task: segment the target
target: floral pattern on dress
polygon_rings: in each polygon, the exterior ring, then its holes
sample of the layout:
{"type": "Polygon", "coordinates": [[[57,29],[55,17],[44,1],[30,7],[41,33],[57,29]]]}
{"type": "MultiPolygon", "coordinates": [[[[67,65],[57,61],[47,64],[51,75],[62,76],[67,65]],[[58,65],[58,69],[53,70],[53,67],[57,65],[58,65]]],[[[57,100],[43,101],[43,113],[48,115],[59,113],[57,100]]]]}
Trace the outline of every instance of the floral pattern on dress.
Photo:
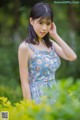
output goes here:
{"type": "Polygon", "coordinates": [[[36,104],[39,104],[41,101],[41,97],[43,96],[47,96],[44,92],[43,88],[47,88],[45,87],[49,88],[50,87],[51,89],[52,85],[55,85],[56,84],[55,77],[56,70],[58,69],[61,63],[59,56],[57,54],[54,49],[54,47],[53,45],[50,52],[46,51],[39,50],[33,47],[35,46],[32,44],[27,44],[29,45],[29,49],[30,48],[33,50],[34,54],[29,60],[28,63],[28,70],[29,76],[30,90],[32,99],[34,100],[36,104]]]}

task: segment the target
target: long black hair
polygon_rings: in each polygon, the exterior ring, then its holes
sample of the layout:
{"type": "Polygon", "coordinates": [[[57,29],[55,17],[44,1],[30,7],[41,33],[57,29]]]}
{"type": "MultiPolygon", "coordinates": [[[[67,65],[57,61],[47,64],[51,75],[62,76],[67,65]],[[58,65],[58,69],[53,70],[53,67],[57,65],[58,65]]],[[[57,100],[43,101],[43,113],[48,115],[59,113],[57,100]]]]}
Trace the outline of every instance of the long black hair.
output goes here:
{"type": "MultiPolygon", "coordinates": [[[[51,8],[47,3],[39,2],[41,3],[36,3],[32,8],[30,12],[30,16],[28,17],[30,17],[34,20],[39,18],[43,19],[44,18],[50,19],[52,23],[53,19],[53,13],[51,8]]],[[[32,25],[31,25],[29,21],[28,33],[29,31],[28,39],[27,37],[26,42],[28,42],[34,44],[38,43],[39,45],[39,43],[38,37],[34,30],[32,25]]],[[[47,47],[52,47],[52,43],[49,39],[49,33],[48,33],[43,37],[43,41],[44,40],[47,47]]]]}

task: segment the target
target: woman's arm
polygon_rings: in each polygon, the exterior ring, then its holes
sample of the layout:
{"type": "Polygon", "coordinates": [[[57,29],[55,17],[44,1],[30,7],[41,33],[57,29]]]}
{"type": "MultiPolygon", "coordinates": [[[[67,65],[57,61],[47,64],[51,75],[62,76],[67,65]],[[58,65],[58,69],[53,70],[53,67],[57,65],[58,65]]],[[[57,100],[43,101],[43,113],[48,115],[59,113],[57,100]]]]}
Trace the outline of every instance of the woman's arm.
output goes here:
{"type": "Polygon", "coordinates": [[[77,56],[73,50],[67,45],[65,41],[62,40],[62,39],[57,33],[55,24],[53,23],[51,26],[51,28],[49,32],[51,36],[56,42],[53,42],[55,49],[58,55],[63,58],[67,60],[73,61],[74,60],[78,57],[77,56]],[[57,45],[57,43],[58,43],[58,44],[57,45]]]}
{"type": "Polygon", "coordinates": [[[18,51],[18,55],[19,67],[20,77],[22,90],[23,96],[24,99],[28,99],[31,100],[30,87],[29,88],[28,74],[28,61],[29,55],[28,48],[27,44],[23,43],[21,44],[20,45],[18,51]]]}

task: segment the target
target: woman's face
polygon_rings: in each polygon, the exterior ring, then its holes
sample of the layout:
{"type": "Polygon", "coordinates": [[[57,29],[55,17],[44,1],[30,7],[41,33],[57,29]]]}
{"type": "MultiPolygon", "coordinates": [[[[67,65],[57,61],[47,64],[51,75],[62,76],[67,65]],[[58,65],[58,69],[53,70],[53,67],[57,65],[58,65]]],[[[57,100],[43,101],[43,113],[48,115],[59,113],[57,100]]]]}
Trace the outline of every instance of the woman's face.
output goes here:
{"type": "Polygon", "coordinates": [[[49,31],[51,27],[51,23],[52,23],[50,19],[45,19],[47,18],[41,19],[41,18],[33,20],[34,19],[30,18],[30,22],[33,27],[34,30],[40,39],[44,37],[49,31]]]}

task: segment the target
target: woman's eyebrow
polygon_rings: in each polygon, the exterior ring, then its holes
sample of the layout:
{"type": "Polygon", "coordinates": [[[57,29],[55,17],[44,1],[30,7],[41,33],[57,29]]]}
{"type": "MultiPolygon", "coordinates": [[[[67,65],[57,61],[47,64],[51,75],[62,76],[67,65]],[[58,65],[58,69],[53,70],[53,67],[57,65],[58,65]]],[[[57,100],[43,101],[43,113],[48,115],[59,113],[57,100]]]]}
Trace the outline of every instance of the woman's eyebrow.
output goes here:
{"type": "Polygon", "coordinates": [[[47,23],[51,23],[51,20],[39,20],[39,22],[47,23]]]}

